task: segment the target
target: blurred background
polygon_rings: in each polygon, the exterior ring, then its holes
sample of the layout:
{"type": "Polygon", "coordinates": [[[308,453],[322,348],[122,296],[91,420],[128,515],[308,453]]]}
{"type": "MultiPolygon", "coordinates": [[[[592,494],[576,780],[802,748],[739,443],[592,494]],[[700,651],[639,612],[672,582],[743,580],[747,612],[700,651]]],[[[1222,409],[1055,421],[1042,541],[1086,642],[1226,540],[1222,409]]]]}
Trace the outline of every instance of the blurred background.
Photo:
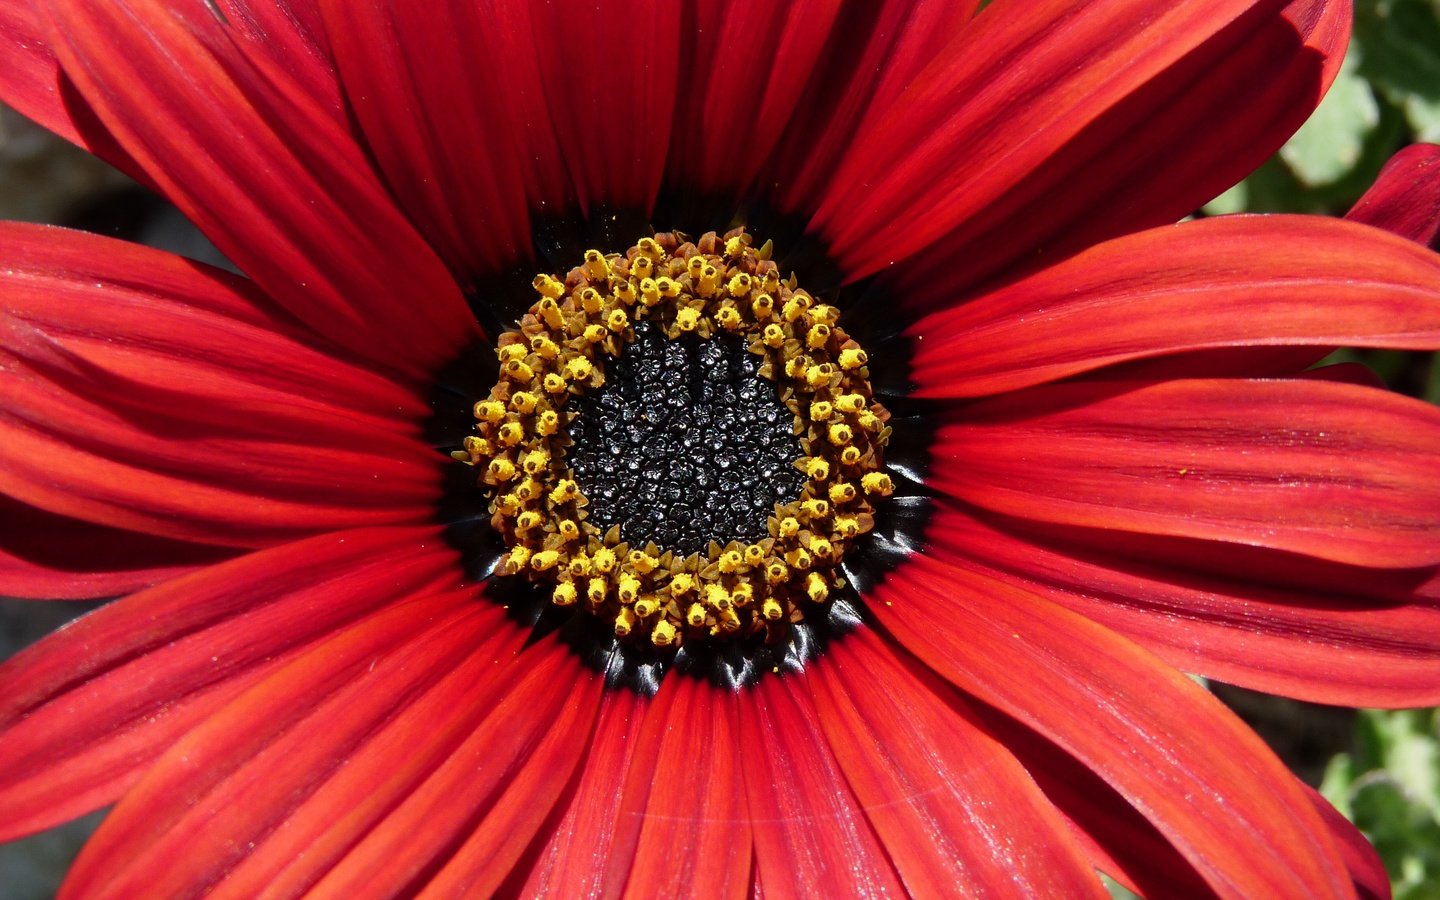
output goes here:
{"type": "MultiPolygon", "coordinates": [[[[1316,114],[1293,139],[1253,175],[1196,213],[1201,216],[1248,212],[1344,213],[1373,181],[1382,164],[1399,148],[1418,141],[1440,142],[1440,0],[1357,0],[1354,39],[1337,81],[1316,114]]],[[[1440,749],[1436,710],[1388,712],[1314,706],[1211,683],[1212,690],[1260,733],[1302,779],[1317,787],[1365,832],[1382,854],[1400,900],[1440,899],[1440,749]]],[[[0,106],[0,218],[62,224],[148,244],[217,265],[225,261],[175,210],[108,167],[0,106]]],[[[103,815],[98,813],[61,828],[0,848],[0,899],[43,900],[52,896],[72,857],[103,815]]],[[[95,606],[76,603],[36,603],[0,598],[0,660],[95,606]]],[[[1334,360],[1357,360],[1370,366],[1394,389],[1440,404],[1440,358],[1432,354],[1340,351],[1334,360]]]]}

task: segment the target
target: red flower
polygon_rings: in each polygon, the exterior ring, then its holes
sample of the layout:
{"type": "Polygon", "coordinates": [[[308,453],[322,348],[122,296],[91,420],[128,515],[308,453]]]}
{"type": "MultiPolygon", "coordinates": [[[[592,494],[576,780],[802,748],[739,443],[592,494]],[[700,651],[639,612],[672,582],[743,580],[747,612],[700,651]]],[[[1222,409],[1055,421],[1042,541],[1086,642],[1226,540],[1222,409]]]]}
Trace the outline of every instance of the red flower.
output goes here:
{"type": "MultiPolygon", "coordinates": [[[[1145,892],[1263,897],[1386,893],[1383,871],[1364,841],[1183,670],[1309,700],[1374,706],[1440,703],[1440,412],[1386,392],[1346,366],[1305,371],[1334,345],[1440,349],[1440,257],[1417,244],[1361,224],[1291,217],[1238,217],[1169,225],[1258,165],[1305,117],[1336,70],[1350,24],[1344,2],[999,0],[974,19],[966,2],[690,2],[11,0],[0,5],[4,99],[155,187],[201,227],[247,277],[82,233],[8,223],[0,231],[2,593],[34,597],[126,595],[0,667],[0,836],[13,837],[116,803],[69,876],[67,896],[635,893],[1102,895],[1095,868],[1145,892]],[[513,283],[577,264],[586,240],[617,250],[656,227],[722,231],[738,221],[781,245],[783,266],[838,274],[841,324],[867,336],[877,384],[897,417],[889,462],[899,487],[879,527],[849,559],[859,625],[723,688],[672,669],[653,694],[608,682],[578,646],[506,616],[520,589],[461,562],[451,472],[466,470],[429,444],[426,426],[470,427],[439,401],[465,351],[519,313],[513,283]]],[[[1434,150],[1420,149],[1394,167],[1356,216],[1428,242],[1435,234],[1434,150]]]]}

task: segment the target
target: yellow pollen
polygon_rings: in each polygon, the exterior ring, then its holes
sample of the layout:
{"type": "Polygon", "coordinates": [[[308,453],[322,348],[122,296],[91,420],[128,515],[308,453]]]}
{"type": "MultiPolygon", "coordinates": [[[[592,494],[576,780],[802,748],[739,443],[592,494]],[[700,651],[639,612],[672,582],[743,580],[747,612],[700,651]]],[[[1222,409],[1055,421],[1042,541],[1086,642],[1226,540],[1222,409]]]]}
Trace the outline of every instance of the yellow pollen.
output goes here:
{"type": "Polygon", "coordinates": [[[496,400],[485,400],[474,405],[475,416],[485,422],[492,424],[500,422],[503,418],[505,413],[505,405],[496,400]]]}
{"type": "Polygon", "coordinates": [[[713,582],[705,586],[705,602],[709,608],[719,610],[728,609],[731,605],[728,592],[720,585],[713,582]]]}
{"type": "Polygon", "coordinates": [[[568,581],[557,584],[552,594],[552,600],[557,606],[566,607],[574,605],[577,599],[577,591],[573,583],[568,581]]]}
{"type": "Polygon", "coordinates": [[[656,623],[651,633],[651,641],[655,646],[663,648],[670,647],[676,642],[678,635],[676,628],[667,620],[662,619],[656,623]]]}
{"type": "Polygon", "coordinates": [[[834,405],[839,410],[844,413],[851,414],[857,413],[866,408],[867,404],[865,398],[858,394],[842,394],[835,398],[834,405]]]}
{"type": "Polygon", "coordinates": [[[608,548],[601,548],[592,553],[592,561],[595,571],[606,574],[613,570],[616,563],[616,558],[614,552],[608,548]]]}
{"type": "Polygon", "coordinates": [[[639,579],[629,575],[622,575],[618,582],[617,595],[622,603],[633,603],[639,593],[641,586],[639,579]]]}
{"type": "Polygon", "coordinates": [[[526,547],[522,545],[517,545],[510,550],[508,557],[508,561],[513,570],[517,571],[523,569],[528,563],[531,557],[531,551],[526,547]]]}
{"type": "Polygon", "coordinates": [[[677,312],[676,319],[676,325],[682,331],[687,332],[695,330],[699,322],[700,316],[699,311],[693,308],[683,308],[677,312]]]}
{"type": "Polygon", "coordinates": [[[829,513],[829,505],[825,500],[810,499],[802,502],[801,507],[802,511],[812,519],[826,517],[829,513]]]}
{"type": "Polygon", "coordinates": [[[648,574],[655,569],[658,564],[658,560],[654,557],[642,551],[632,551],[628,558],[628,562],[633,569],[642,575],[648,574]]]}
{"type": "Polygon", "coordinates": [[[565,292],[563,283],[548,275],[537,275],[533,282],[534,289],[544,297],[554,300],[563,296],[565,292]]]}
{"type": "Polygon", "coordinates": [[[523,440],[525,435],[523,426],[517,422],[507,422],[501,427],[497,433],[497,438],[500,444],[507,447],[516,445],[523,440]]]}
{"type": "Polygon", "coordinates": [[[777,584],[785,581],[788,576],[788,570],[784,563],[777,560],[770,563],[766,569],[766,577],[768,582],[772,584],[777,584]]]}
{"type": "Polygon", "coordinates": [[[740,230],[694,240],[671,232],[643,238],[621,254],[591,248],[566,275],[541,274],[532,281],[538,299],[513,330],[500,336],[496,349],[500,375],[491,395],[474,406],[476,429],[451,456],[473,467],[489,496],[491,522],[509,546],[496,573],[545,582],[553,605],[603,619],[622,642],[672,650],[693,641],[740,639],[773,645],[846,584],[839,567],[852,543],[875,526],[873,499],[891,494],[895,485],[882,469],[890,414],[874,401],[865,354],[844,332],[838,308],[813,297],[776,263],[771,242],[756,248],[748,234],[740,230]],[[566,428],[577,417],[570,400],[605,383],[605,365],[635,339],[635,326],[643,321],[659,326],[666,336],[733,334],[761,361],[757,367],[794,419],[794,433],[803,451],[795,465],[805,477],[799,497],[777,505],[763,535],[718,535],[707,550],[681,557],[667,548],[626,544],[619,526],[600,522],[570,467],[572,439],[566,428]]]}
{"type": "Polygon", "coordinates": [[[563,325],[563,317],[555,300],[547,297],[538,304],[538,309],[544,322],[552,329],[560,329],[563,325]]]}
{"type": "Polygon", "coordinates": [[[584,255],[586,272],[589,277],[602,280],[608,277],[610,273],[609,267],[603,255],[597,250],[592,249],[586,251],[584,255]]]}
{"type": "Polygon", "coordinates": [[[593,372],[593,366],[590,361],[582,357],[576,357],[565,363],[565,371],[566,377],[574,381],[583,381],[589,378],[593,372]]]}
{"type": "Polygon", "coordinates": [[[888,474],[881,472],[871,472],[862,477],[862,487],[867,494],[877,494],[887,497],[893,490],[893,482],[888,474]]]}
{"type": "Polygon", "coordinates": [[[628,636],[634,627],[636,619],[634,611],[628,607],[621,607],[616,614],[614,625],[614,633],[619,637],[624,637],[628,636]]]}

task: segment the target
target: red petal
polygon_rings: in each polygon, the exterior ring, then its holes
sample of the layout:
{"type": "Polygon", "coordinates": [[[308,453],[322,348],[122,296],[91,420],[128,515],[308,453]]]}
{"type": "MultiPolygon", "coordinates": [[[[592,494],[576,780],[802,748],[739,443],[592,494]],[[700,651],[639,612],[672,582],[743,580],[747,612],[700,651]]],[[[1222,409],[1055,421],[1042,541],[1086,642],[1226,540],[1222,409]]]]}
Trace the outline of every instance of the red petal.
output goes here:
{"type": "Polygon", "coordinates": [[[456,577],[456,563],[433,529],[379,529],[323,537],[235,559],[119,601],[75,622],[0,666],[0,807],[5,839],[47,827],[113,801],[164,749],[295,650],[381,606],[456,577]]]}
{"type": "Polygon", "coordinates": [[[478,336],[474,320],[442,263],[404,219],[370,169],[368,160],[323,98],[310,93],[314,86],[263,54],[251,54],[244,37],[215,17],[203,0],[134,5],[95,0],[58,0],[48,9],[56,54],[101,118],[161,189],[228,257],[301,320],[350,349],[415,376],[426,376],[478,336]]]}
{"type": "Polygon", "coordinates": [[[741,746],[745,747],[744,778],[754,836],[755,867],[767,895],[779,898],[841,896],[903,896],[904,892],[888,857],[827,743],[812,701],[791,678],[769,677],[753,687],[739,705],[741,746]]]}
{"type": "Polygon", "coordinates": [[[907,331],[916,342],[913,370],[919,396],[978,396],[1019,388],[1134,359],[1188,351],[1252,345],[1364,346],[1403,349],[1440,349],[1440,257],[1399,238],[1334,220],[1294,216],[1235,216],[1184,223],[1118,238],[968,301],[927,315],[907,331]]]}
{"type": "MultiPolygon", "coordinates": [[[[44,21],[32,2],[21,0],[0,4],[0,47],[6,51],[5,65],[0,66],[0,94],[6,103],[51,131],[84,148],[140,180],[149,181],[138,165],[96,118],[94,110],[78,96],[72,82],[62,71],[51,46],[44,21]]],[[[215,6],[235,28],[234,32],[250,52],[269,57],[306,84],[315,96],[326,98],[336,117],[340,116],[338,87],[326,54],[320,50],[314,13],[307,2],[278,2],[274,0],[217,0],[215,6]]]]}
{"type": "Polygon", "coordinates": [[[1082,532],[1027,533],[1005,524],[987,523],[956,507],[939,504],[928,533],[933,546],[947,561],[1046,597],[1144,645],[1176,668],[1262,691],[1337,705],[1398,707],[1440,704],[1440,611],[1431,598],[1440,588],[1440,578],[1432,572],[1358,569],[1233,545],[1170,542],[1168,560],[1155,540],[1127,547],[1107,532],[1086,536],[1082,532]]]}
{"type": "Polygon", "coordinates": [[[835,25],[842,4],[834,0],[737,0],[723,4],[711,0],[700,4],[680,52],[681,87],[670,155],[670,178],[690,189],[734,195],[758,176],[793,115],[808,81],[820,76],[815,69],[835,25]]]}
{"type": "Polygon", "coordinates": [[[817,208],[831,184],[834,168],[857,134],[865,132],[974,17],[976,0],[881,0],[862,4],[842,4],[836,24],[804,95],[798,100],[772,159],[763,169],[769,183],[758,186],[779,195],[771,199],[783,211],[797,213],[817,208]]]}
{"type": "Polygon", "coordinates": [[[88,141],[82,136],[66,106],[59,65],[46,40],[43,20],[28,0],[0,4],[0,46],[5,54],[5,64],[0,67],[0,95],[7,104],[51,131],[111,161],[122,169],[132,167],[124,164],[126,158],[108,135],[88,141]]]}
{"type": "MultiPolygon", "coordinates": [[[[693,677],[668,677],[649,709],[639,741],[642,757],[630,766],[622,815],[642,823],[625,890],[630,897],[744,898],[750,886],[751,838],[742,783],[745,760],[736,723],[736,697],[732,691],[717,689],[693,677]]],[[[765,840],[763,832],[755,835],[756,840],[765,840]]]]}
{"type": "Polygon", "coordinates": [[[1392,894],[1390,878],[1378,853],[1354,825],[1335,809],[1333,805],[1320,794],[1307,786],[1306,792],[1330,829],[1356,887],[1358,895],[1366,900],[1389,900],[1392,894]]]}
{"type": "Polygon", "coordinates": [[[873,274],[920,250],[927,252],[905,296],[954,287],[1027,257],[1040,247],[1076,248],[1109,236],[1177,220],[1237,181],[1277,149],[1310,113],[1340,63],[1350,26],[1350,4],[1317,0],[1257,4],[1250,0],[1188,0],[1158,7],[1145,0],[1003,0],[989,6],[859,141],[832,180],[833,191],[815,221],[851,280],[873,274]]]}
{"type": "Polygon", "coordinates": [[[388,380],[310,348],[240,280],[169,255],[58,229],[8,224],[1,226],[0,357],[10,368],[8,403],[0,413],[0,488],[31,505],[85,520],[183,540],[239,546],[261,546],[292,537],[359,525],[422,520],[428,517],[438,490],[440,457],[420,439],[426,404],[388,380]]]}
{"type": "Polygon", "coordinates": [[[1415,144],[1396,153],[1380,172],[1376,182],[1345,216],[1349,220],[1375,226],[1440,250],[1440,146],[1432,144],[1415,144]]]}
{"type": "Polygon", "coordinates": [[[1440,436],[1440,411],[1419,401],[1364,387],[1306,379],[1286,381],[1198,380],[1156,384],[1078,383],[1043,386],[969,406],[962,421],[942,427],[935,441],[938,465],[932,468],[932,483],[953,496],[1003,513],[1062,524],[1235,542],[1275,548],[1351,564],[1399,568],[1440,563],[1440,482],[1435,477],[1440,436]]]}
{"type": "Polygon", "coordinates": [[[119,596],[175,577],[230,556],[229,550],[173,541],[96,525],[52,514],[0,495],[0,595],[30,599],[89,599],[119,596]]]}
{"type": "Polygon", "coordinates": [[[1095,867],[1142,896],[1207,897],[1214,895],[1201,876],[1167,839],[1121,795],[1086,765],[1032,730],[987,707],[982,707],[987,723],[1035,779],[1047,798],[1063,813],[1073,833],[1091,857],[1095,867]]]}
{"type": "Polygon", "coordinates": [[[828,743],[912,897],[936,896],[957,890],[976,896],[1107,897],[1088,860],[1067,834],[1067,826],[1016,759],[980,724],[966,703],[934,675],[905,658],[867,629],[835,642],[807,678],[828,743]]]}
{"type": "Polygon", "coordinates": [[[598,710],[603,680],[585,670],[568,648],[551,641],[507,665],[517,684],[472,735],[421,785],[360,841],[314,889],[319,896],[404,895],[426,886],[423,895],[486,896],[503,880],[551,809],[581,758],[576,749],[585,745],[598,710]]]}
{"type": "MultiPolygon", "coordinates": [[[[302,653],[239,696],[172,746],[113,810],[80,855],[64,883],[62,897],[185,896],[208,892],[270,833],[282,827],[287,814],[348,758],[351,748],[409,696],[423,691],[467,654],[486,626],[482,612],[494,611],[473,605],[475,590],[467,589],[393,604],[302,653]]],[[[331,819],[340,818],[346,809],[331,806],[331,819]]]]}
{"type": "Polygon", "coordinates": [[[1255,735],[1205,691],[1134,644],[1084,618],[1026,592],[917,555],[905,567],[906,578],[881,584],[871,607],[881,622],[912,652],[961,689],[1015,717],[1058,744],[1107,781],[1152,821],[1220,893],[1229,896],[1347,896],[1351,884],[1326,828],[1293,777],[1255,735]]]}
{"type": "MultiPolygon", "coordinates": [[[[242,858],[225,868],[226,847],[211,852],[222,865],[205,870],[213,861],[199,861],[189,874],[193,881],[218,878],[212,897],[298,896],[308,891],[429,777],[476,731],[509,689],[525,633],[506,622],[497,604],[483,603],[410,642],[402,654],[378,659],[357,683],[330,697],[305,719],[272,732],[273,741],[257,754],[218,759],[217,764],[231,766],[229,773],[204,794],[203,811],[216,817],[233,844],[252,844],[242,858]],[[245,813],[225,813],[229,804],[248,807],[245,813]],[[254,793],[262,783],[267,793],[258,799],[254,793]]],[[[240,709],[233,715],[223,713],[206,726],[216,747],[240,734],[247,740],[258,727],[250,710],[240,709]]],[[[415,847],[417,853],[442,854],[446,848],[438,844],[415,847]]],[[[184,829],[176,826],[167,839],[183,841],[184,829]]]]}
{"type": "MultiPolygon", "coordinates": [[[[568,695],[564,703],[532,738],[536,745],[502,779],[510,782],[451,860],[426,887],[421,897],[444,898],[469,895],[492,896],[549,816],[572,772],[585,761],[574,752],[591,735],[603,687],[603,678],[592,672],[582,672],[567,647],[557,651],[568,656],[563,663],[557,663],[545,674],[543,690],[552,695],[559,689],[568,695]]],[[[490,747],[477,743],[472,749],[472,761],[491,759],[490,747]]],[[[512,718],[527,722],[534,709],[517,706],[508,711],[512,718]]],[[[501,709],[496,729],[516,729],[502,720],[507,710],[501,709]]],[[[434,801],[443,805],[449,801],[443,795],[434,801]]],[[[468,782],[469,772],[459,776],[468,782]]],[[[543,657],[535,662],[545,666],[543,657]]]]}
{"type": "MultiPolygon", "coordinates": [[[[652,208],[664,170],[679,77],[681,5],[667,0],[627,0],[619,3],[569,2],[527,5],[534,30],[525,49],[537,55],[546,99],[564,163],[570,169],[583,211],[593,216],[608,208],[652,208]]],[[[693,102],[693,97],[684,97],[678,102],[693,102]]]]}
{"type": "Polygon", "coordinates": [[[568,891],[578,896],[619,896],[629,875],[642,820],[640,816],[621,813],[626,795],[619,774],[648,770],[639,757],[638,739],[650,704],[629,690],[611,690],[604,695],[593,738],[567,806],[557,808],[556,822],[541,829],[543,841],[521,890],[514,892],[525,897],[545,897],[568,891]]]}
{"type": "Polygon", "coordinates": [[[401,0],[336,1],[323,3],[329,35],[352,108],[392,192],[455,270],[473,276],[489,274],[530,254],[530,225],[520,161],[529,157],[521,117],[535,111],[513,109],[515,97],[525,95],[510,89],[508,81],[524,75],[511,67],[514,59],[535,56],[532,44],[524,54],[497,52],[496,47],[517,40],[471,2],[412,3],[401,0]]]}

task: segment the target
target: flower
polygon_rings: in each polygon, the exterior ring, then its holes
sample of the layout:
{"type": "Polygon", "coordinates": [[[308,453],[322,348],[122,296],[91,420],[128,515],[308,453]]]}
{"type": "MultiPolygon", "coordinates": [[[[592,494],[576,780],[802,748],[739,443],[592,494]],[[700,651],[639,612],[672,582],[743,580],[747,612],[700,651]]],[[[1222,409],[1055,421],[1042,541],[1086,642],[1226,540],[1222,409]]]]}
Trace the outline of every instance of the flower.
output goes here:
{"type": "MultiPolygon", "coordinates": [[[[1433,239],[1435,186],[1423,148],[1395,165],[1356,215],[1404,234],[1319,218],[1241,217],[1171,224],[1264,160],[1305,117],[1336,70],[1349,27],[1348,3],[1108,0],[971,3],[692,2],[38,0],[0,4],[4,99],[155,187],[201,227],[245,277],[96,236],[7,223],[0,244],[5,400],[0,416],[0,488],[7,498],[0,590],[29,597],[125,595],[0,667],[0,836],[13,837],[115,803],[68,877],[67,896],[522,894],[972,893],[1099,897],[1096,868],[1144,892],[1244,896],[1385,894],[1384,873],[1364,841],[1183,670],[1313,701],[1377,705],[1440,703],[1438,412],[1382,390],[1350,367],[1309,368],[1334,345],[1440,348],[1440,257],[1406,237],[1433,239]],[[788,591],[781,632],[753,617],[728,638],[721,617],[744,599],[733,570],[774,555],[758,534],[651,585],[660,599],[710,592],[658,633],[634,626],[657,555],[596,539],[579,570],[602,581],[593,615],[555,581],[579,487],[511,492],[505,440],[554,461],[539,423],[546,375],[591,376],[543,362],[558,338],[640,347],[639,309],[644,256],[674,276],[666,329],[743,321],[742,282],[708,307],[724,265],[764,285],[768,258],[729,229],[772,241],[787,295],[771,364],[830,407],[789,406],[826,493],[775,534],[808,534],[773,584],[813,565],[844,446],[870,432],[894,491],[819,590],[788,591]],[[838,309],[835,367],[869,373],[829,401],[832,372],[808,355],[817,304],[838,309]]],[[[549,411],[594,424],[604,403],[565,383],[549,411]]]]}

